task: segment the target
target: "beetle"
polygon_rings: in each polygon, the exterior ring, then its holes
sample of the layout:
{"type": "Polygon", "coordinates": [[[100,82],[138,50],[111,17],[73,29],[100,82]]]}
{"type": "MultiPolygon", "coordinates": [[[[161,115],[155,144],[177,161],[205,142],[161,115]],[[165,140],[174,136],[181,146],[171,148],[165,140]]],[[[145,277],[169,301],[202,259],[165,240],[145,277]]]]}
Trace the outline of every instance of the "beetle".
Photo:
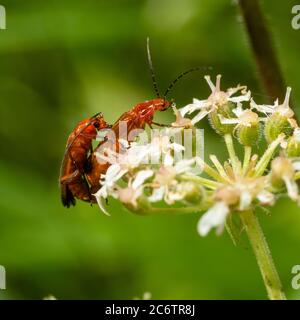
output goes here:
{"type": "Polygon", "coordinates": [[[86,175],[88,182],[91,187],[91,192],[96,193],[100,187],[100,178],[102,174],[105,174],[110,164],[107,162],[99,162],[96,155],[97,152],[102,152],[101,149],[105,142],[105,148],[113,149],[118,152],[120,148],[120,145],[118,141],[120,137],[120,123],[125,121],[127,129],[127,135],[129,138],[131,131],[138,129],[144,129],[146,125],[152,126],[152,124],[161,126],[160,124],[153,122],[154,114],[158,111],[166,111],[174,102],[166,100],[166,97],[179,79],[191,72],[206,69],[198,67],[190,69],[182,73],[170,83],[162,98],[157,85],[157,84],[152,61],[149,44],[149,38],[147,38],[147,52],[148,62],[151,74],[153,86],[156,93],[156,97],[155,99],[139,103],[128,111],[122,114],[118,120],[113,124],[111,129],[114,133],[115,139],[109,142],[107,138],[100,142],[93,152],[89,155],[90,170],[86,175]]]}
{"type": "Polygon", "coordinates": [[[110,127],[104,119],[102,113],[98,113],[93,116],[78,123],[77,125],[71,133],[68,138],[60,170],[60,175],[59,179],[61,192],[61,200],[63,205],[68,208],[72,205],[74,206],[76,202],[75,198],[93,203],[95,200],[90,191],[90,187],[86,179],[85,174],[89,166],[89,153],[92,152],[92,141],[96,138],[98,130],[106,129],[110,127]]]}

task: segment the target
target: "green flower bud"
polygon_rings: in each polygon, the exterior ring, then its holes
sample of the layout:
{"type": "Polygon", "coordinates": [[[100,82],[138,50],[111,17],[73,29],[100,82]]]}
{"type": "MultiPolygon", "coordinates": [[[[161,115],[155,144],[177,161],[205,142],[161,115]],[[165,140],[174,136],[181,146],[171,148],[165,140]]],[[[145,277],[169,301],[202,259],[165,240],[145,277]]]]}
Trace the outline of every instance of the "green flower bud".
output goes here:
{"type": "Polygon", "coordinates": [[[148,200],[146,196],[142,195],[136,201],[137,203],[138,204],[134,205],[131,203],[123,203],[124,206],[130,211],[135,214],[140,215],[147,215],[151,209],[151,205],[148,200]]]}
{"type": "Polygon", "coordinates": [[[279,105],[278,106],[278,102],[275,103],[275,107],[274,112],[267,121],[265,127],[264,133],[267,141],[269,143],[273,141],[277,138],[280,133],[284,133],[287,138],[292,134],[295,120],[293,118],[294,114],[293,110],[289,106],[289,102],[291,90],[288,86],[285,98],[283,104],[279,105]]]}
{"type": "Polygon", "coordinates": [[[258,143],[260,137],[261,129],[258,115],[254,112],[250,110],[247,110],[239,117],[240,123],[238,126],[238,130],[237,135],[239,140],[242,145],[247,146],[252,146],[258,143]]]}
{"type": "Polygon", "coordinates": [[[294,134],[289,138],[288,142],[287,149],[286,149],[288,157],[300,157],[300,128],[296,128],[294,131],[294,134]]]}
{"type": "Polygon", "coordinates": [[[184,182],[180,184],[185,194],[184,199],[187,203],[192,205],[195,204],[200,204],[204,198],[203,189],[196,184],[191,182],[184,182]]]}
{"type": "Polygon", "coordinates": [[[267,142],[270,143],[275,140],[280,135],[278,134],[284,133],[286,137],[288,137],[292,134],[293,130],[293,127],[290,122],[288,117],[284,116],[278,112],[275,112],[275,113],[271,115],[269,119],[266,122],[265,128],[264,130],[264,134],[267,142]]]}
{"type": "Polygon", "coordinates": [[[222,124],[219,116],[230,119],[235,117],[235,114],[231,111],[235,108],[235,104],[231,102],[227,102],[226,104],[221,105],[215,110],[209,113],[208,118],[210,123],[212,127],[217,133],[221,135],[230,134],[232,133],[236,125],[232,124],[222,124]]]}

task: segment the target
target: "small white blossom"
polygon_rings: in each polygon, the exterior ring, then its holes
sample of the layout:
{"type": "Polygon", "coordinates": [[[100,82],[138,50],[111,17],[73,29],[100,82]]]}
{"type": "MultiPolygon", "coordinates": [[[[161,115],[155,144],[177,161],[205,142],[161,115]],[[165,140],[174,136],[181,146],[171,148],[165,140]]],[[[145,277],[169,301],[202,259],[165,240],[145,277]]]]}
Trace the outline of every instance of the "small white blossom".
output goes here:
{"type": "Polygon", "coordinates": [[[274,194],[266,190],[262,190],[257,194],[257,198],[259,201],[261,205],[267,205],[271,206],[273,205],[275,201],[275,197],[274,194]]]}
{"type": "Polygon", "coordinates": [[[173,105],[173,110],[176,117],[176,121],[171,124],[173,128],[189,128],[193,127],[193,125],[190,119],[188,118],[183,117],[180,111],[174,106],[173,105]]]}
{"type": "Polygon", "coordinates": [[[248,127],[253,127],[251,126],[256,125],[261,121],[266,121],[266,118],[259,117],[256,113],[249,109],[247,109],[243,110],[242,106],[239,102],[238,107],[232,110],[233,112],[236,116],[236,118],[226,118],[221,115],[219,115],[220,120],[222,124],[236,124],[237,126],[235,127],[236,129],[241,126],[248,127]]]}
{"type": "Polygon", "coordinates": [[[201,236],[205,236],[209,233],[212,228],[216,228],[217,230],[217,234],[221,234],[224,228],[225,223],[228,215],[230,211],[228,205],[221,201],[216,203],[200,218],[197,227],[198,232],[201,236]]]}
{"type": "Polygon", "coordinates": [[[190,173],[192,169],[192,165],[195,163],[195,159],[190,159],[188,160],[183,160],[179,161],[172,166],[170,165],[164,165],[160,167],[156,173],[152,184],[153,190],[152,195],[147,199],[151,202],[157,202],[163,200],[168,204],[172,204],[177,201],[183,199],[185,195],[185,190],[181,189],[180,183],[177,179],[178,175],[186,173],[190,173]]]}
{"type": "Polygon", "coordinates": [[[256,104],[254,100],[252,98],[250,102],[250,107],[257,110],[262,113],[266,115],[270,115],[275,113],[279,113],[282,116],[287,118],[291,120],[291,124],[295,127],[295,120],[291,118],[295,115],[292,109],[290,108],[289,103],[291,91],[290,87],[287,88],[287,89],[285,98],[283,103],[279,105],[279,100],[277,99],[274,103],[274,105],[263,105],[265,104],[260,105],[256,104]]]}
{"type": "Polygon", "coordinates": [[[300,171],[300,159],[298,158],[297,158],[292,161],[293,167],[295,171],[300,171]]]}
{"type": "Polygon", "coordinates": [[[193,103],[186,106],[179,110],[183,118],[186,114],[190,114],[194,112],[199,110],[199,113],[190,121],[193,125],[201,120],[212,111],[217,110],[220,106],[224,105],[229,102],[238,103],[245,101],[249,101],[251,95],[250,91],[247,91],[245,86],[238,86],[234,88],[230,88],[226,91],[222,91],[220,88],[221,75],[218,75],[216,81],[216,85],[213,84],[209,76],[205,76],[205,80],[206,80],[211,90],[211,94],[208,99],[204,100],[193,99],[193,103]],[[239,91],[241,91],[241,95],[237,96],[232,96],[239,91]]]}
{"type": "Polygon", "coordinates": [[[298,143],[300,143],[300,128],[298,127],[297,126],[294,130],[293,135],[294,141],[298,143]]]}
{"type": "Polygon", "coordinates": [[[298,162],[296,160],[294,163],[289,159],[282,156],[276,158],[272,161],[271,168],[271,177],[275,183],[281,180],[283,181],[286,187],[288,195],[292,200],[296,201],[300,201],[298,185],[294,179],[295,175],[295,170],[298,166],[298,162]]]}
{"type": "Polygon", "coordinates": [[[134,180],[130,180],[127,187],[123,188],[118,188],[115,195],[115,198],[119,199],[122,203],[129,204],[134,205],[132,206],[137,207],[137,199],[142,195],[144,187],[143,185],[146,180],[153,176],[153,171],[151,170],[142,170],[137,173],[137,174],[134,180]]]}

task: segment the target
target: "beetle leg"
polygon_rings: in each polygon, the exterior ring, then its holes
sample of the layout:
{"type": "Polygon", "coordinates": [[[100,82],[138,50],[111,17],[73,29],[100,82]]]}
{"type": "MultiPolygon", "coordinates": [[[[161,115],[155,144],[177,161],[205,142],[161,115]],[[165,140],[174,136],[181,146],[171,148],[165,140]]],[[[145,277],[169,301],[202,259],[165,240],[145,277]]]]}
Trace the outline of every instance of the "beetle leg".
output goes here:
{"type": "Polygon", "coordinates": [[[155,122],[152,121],[151,124],[153,124],[157,126],[163,127],[167,127],[169,125],[163,124],[162,124],[155,122]]]}

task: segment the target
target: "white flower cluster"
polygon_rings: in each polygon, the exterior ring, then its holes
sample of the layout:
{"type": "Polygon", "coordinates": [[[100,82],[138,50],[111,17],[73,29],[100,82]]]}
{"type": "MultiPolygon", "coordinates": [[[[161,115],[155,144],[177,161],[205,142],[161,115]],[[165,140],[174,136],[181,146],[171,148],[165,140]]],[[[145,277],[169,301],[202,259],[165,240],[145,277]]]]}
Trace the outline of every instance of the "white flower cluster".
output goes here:
{"type": "Polygon", "coordinates": [[[300,205],[300,198],[297,180],[300,180],[300,130],[289,103],[291,88],[288,88],[284,101],[281,105],[277,99],[273,105],[259,105],[253,99],[247,87],[238,85],[223,92],[220,87],[221,76],[218,74],[215,86],[208,75],[205,78],[211,90],[209,97],[203,100],[194,99],[193,103],[179,109],[173,108],[176,119],[171,125],[149,143],[119,141],[125,150],[122,154],[108,149],[104,154],[98,156],[110,164],[106,173],[100,177],[101,188],[95,195],[102,210],[107,213],[104,200],[110,196],[120,201],[133,212],[156,212],[158,203],[163,202],[174,209],[170,212],[204,212],[199,221],[197,229],[200,235],[206,236],[212,228],[216,228],[218,234],[222,231],[229,215],[242,214],[256,206],[272,206],[280,195],[286,195],[300,205]],[[211,166],[198,157],[177,160],[175,155],[185,150],[183,145],[173,142],[169,134],[171,130],[193,129],[206,115],[217,133],[222,135],[229,155],[228,160],[222,164],[215,155],[210,155],[211,166]],[[260,156],[254,152],[259,140],[263,135],[268,145],[260,156]],[[243,160],[239,160],[234,147],[234,137],[244,148],[243,160]],[[195,173],[194,166],[202,168],[202,174],[195,173]],[[160,160],[153,162],[148,159],[160,160]],[[190,119],[187,115],[194,115],[190,119]]]}
{"type": "Polygon", "coordinates": [[[162,132],[160,136],[155,136],[150,143],[144,144],[134,142],[129,145],[125,140],[120,141],[126,151],[120,154],[108,149],[105,155],[98,155],[105,159],[111,164],[106,173],[101,178],[101,189],[95,194],[99,205],[103,212],[107,213],[103,201],[104,198],[111,196],[134,208],[138,208],[138,199],[147,195],[147,200],[151,203],[158,202],[164,200],[167,204],[171,205],[178,201],[184,200],[188,190],[186,182],[180,180],[180,176],[186,174],[190,174],[196,162],[196,158],[188,159],[184,159],[175,162],[175,155],[184,150],[183,146],[177,143],[171,141],[170,136],[168,132],[162,132]],[[124,177],[126,182],[124,186],[124,177]]]}

